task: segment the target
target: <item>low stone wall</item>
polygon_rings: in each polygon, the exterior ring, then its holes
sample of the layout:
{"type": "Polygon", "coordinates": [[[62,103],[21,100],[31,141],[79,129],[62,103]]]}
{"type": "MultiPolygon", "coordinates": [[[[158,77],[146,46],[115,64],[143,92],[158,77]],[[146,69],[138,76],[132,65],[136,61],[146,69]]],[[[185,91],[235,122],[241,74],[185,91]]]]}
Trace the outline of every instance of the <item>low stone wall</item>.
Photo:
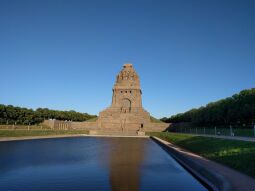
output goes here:
{"type": "Polygon", "coordinates": [[[69,121],[53,120],[44,120],[43,124],[50,127],[52,129],[76,129],[83,130],[81,129],[87,130],[94,129],[98,127],[97,124],[97,122],[73,122],[69,121]]]}
{"type": "MultiPolygon", "coordinates": [[[[42,123],[47,126],[48,126],[52,129],[63,129],[67,130],[68,129],[87,130],[94,130],[99,129],[98,123],[97,121],[93,122],[73,122],[69,121],[53,120],[46,120],[42,123]]],[[[171,124],[167,123],[149,123],[144,126],[144,128],[140,130],[142,131],[149,132],[160,132],[165,130],[170,127],[171,124]]],[[[138,130],[139,130],[139,126],[134,126],[137,128],[133,128],[133,129],[138,130]]],[[[118,129],[121,130],[120,124],[119,126],[114,129],[118,129]]],[[[106,130],[112,128],[100,128],[106,130]]],[[[128,125],[133,125],[133,124],[125,124],[128,125]]],[[[132,130],[132,128],[131,129],[127,128],[130,130],[132,130]]]]}
{"type": "Polygon", "coordinates": [[[49,126],[51,129],[59,129],[63,130],[72,129],[71,124],[73,122],[69,121],[53,120],[44,120],[43,125],[49,126]]]}
{"type": "Polygon", "coordinates": [[[98,123],[96,122],[72,122],[72,129],[86,129],[91,130],[89,129],[94,129],[98,128],[98,123]]]}
{"type": "Polygon", "coordinates": [[[50,127],[52,130],[54,127],[54,120],[44,120],[43,123],[43,125],[50,127]]]}

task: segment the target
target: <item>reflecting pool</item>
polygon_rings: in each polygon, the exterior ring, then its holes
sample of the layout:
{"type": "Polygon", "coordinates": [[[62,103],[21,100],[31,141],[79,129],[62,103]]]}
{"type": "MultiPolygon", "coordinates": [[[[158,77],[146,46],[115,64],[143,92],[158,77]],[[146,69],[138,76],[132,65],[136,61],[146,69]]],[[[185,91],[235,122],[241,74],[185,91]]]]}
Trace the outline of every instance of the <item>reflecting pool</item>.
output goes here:
{"type": "Polygon", "coordinates": [[[165,190],[178,191],[203,191],[208,190],[202,185],[181,166],[155,142],[148,138],[110,138],[78,137],[66,138],[43,139],[20,141],[0,142],[0,191],[42,191],[97,190],[129,191],[146,190],[161,191],[165,190]]]}

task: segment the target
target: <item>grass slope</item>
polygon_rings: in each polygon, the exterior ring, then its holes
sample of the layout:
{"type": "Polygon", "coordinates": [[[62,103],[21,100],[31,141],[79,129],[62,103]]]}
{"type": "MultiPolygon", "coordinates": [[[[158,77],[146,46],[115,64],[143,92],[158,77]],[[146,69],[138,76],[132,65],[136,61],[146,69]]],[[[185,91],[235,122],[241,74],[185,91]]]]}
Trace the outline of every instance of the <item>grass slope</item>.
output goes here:
{"type": "Polygon", "coordinates": [[[164,123],[162,121],[152,116],[150,116],[150,118],[151,122],[156,123],[164,123]]]}
{"type": "Polygon", "coordinates": [[[149,133],[149,135],[158,137],[193,152],[198,154],[204,157],[215,161],[230,167],[246,174],[255,178],[255,142],[250,142],[234,140],[230,140],[215,138],[188,135],[171,133],[163,132],[157,133],[149,133]]]}
{"type": "Polygon", "coordinates": [[[86,120],[86,122],[96,122],[98,118],[99,117],[96,117],[86,120]]]}

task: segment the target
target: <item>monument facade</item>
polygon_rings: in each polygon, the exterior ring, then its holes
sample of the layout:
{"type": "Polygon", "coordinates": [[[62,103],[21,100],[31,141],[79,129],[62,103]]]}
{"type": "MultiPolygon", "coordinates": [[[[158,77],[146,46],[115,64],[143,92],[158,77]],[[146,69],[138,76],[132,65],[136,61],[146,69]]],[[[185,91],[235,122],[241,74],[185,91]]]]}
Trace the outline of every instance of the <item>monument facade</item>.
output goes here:
{"type": "Polygon", "coordinates": [[[114,129],[118,129],[122,131],[137,130],[142,130],[150,125],[150,113],[143,109],[142,104],[142,92],[140,84],[140,80],[138,75],[134,69],[132,64],[124,64],[123,68],[117,76],[116,81],[112,90],[112,101],[111,106],[99,113],[98,124],[99,128],[114,129]]]}
{"type": "Polygon", "coordinates": [[[151,122],[150,115],[142,106],[142,92],[140,84],[140,80],[138,75],[135,70],[132,64],[125,64],[120,72],[116,77],[116,80],[112,90],[112,101],[110,106],[104,110],[100,112],[97,120],[93,122],[75,122],[55,120],[45,120],[44,124],[54,129],[84,129],[88,130],[92,134],[107,134],[114,135],[112,134],[141,135],[145,132],[152,131],[162,131],[169,127],[170,124],[164,123],[159,123],[151,122]]]}

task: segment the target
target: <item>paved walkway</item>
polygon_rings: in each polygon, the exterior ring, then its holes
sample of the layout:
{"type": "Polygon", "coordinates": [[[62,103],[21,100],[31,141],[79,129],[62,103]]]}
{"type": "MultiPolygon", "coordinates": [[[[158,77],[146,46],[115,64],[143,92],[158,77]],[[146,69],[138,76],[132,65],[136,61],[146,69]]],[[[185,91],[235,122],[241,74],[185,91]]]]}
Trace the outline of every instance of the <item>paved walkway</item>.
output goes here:
{"type": "Polygon", "coordinates": [[[231,136],[215,135],[198,134],[183,133],[177,133],[180,134],[184,134],[196,136],[201,136],[208,137],[219,138],[224,139],[239,140],[246,141],[255,142],[255,137],[247,137],[231,136]]]}
{"type": "Polygon", "coordinates": [[[53,135],[37,136],[29,136],[13,137],[0,137],[0,142],[5,141],[9,141],[24,140],[39,139],[53,138],[57,138],[72,137],[77,137],[84,136],[84,134],[76,134],[74,135],[53,135]]]}
{"type": "Polygon", "coordinates": [[[72,135],[54,135],[38,136],[30,136],[14,137],[0,137],[0,142],[7,141],[25,140],[38,139],[54,138],[58,138],[73,137],[82,137],[80,136],[89,137],[122,137],[139,138],[149,138],[149,136],[139,136],[135,135],[137,136],[120,135],[97,135],[81,134],[74,134],[72,135]]]}
{"type": "MultiPolygon", "coordinates": [[[[220,164],[213,161],[211,161],[198,155],[181,148],[168,142],[163,140],[156,137],[155,138],[164,144],[171,149],[175,150],[180,155],[185,158],[192,162],[192,163],[197,165],[195,166],[191,166],[191,168],[199,173],[204,172],[202,171],[209,170],[212,174],[221,175],[219,176],[224,178],[221,180],[227,180],[233,187],[233,189],[226,189],[226,190],[247,191],[254,191],[255,189],[255,179],[239,172],[235,170],[220,164]]],[[[190,164],[186,165],[190,166],[191,162],[190,164]]],[[[217,183],[217,179],[216,182],[214,183],[217,183]]]]}

